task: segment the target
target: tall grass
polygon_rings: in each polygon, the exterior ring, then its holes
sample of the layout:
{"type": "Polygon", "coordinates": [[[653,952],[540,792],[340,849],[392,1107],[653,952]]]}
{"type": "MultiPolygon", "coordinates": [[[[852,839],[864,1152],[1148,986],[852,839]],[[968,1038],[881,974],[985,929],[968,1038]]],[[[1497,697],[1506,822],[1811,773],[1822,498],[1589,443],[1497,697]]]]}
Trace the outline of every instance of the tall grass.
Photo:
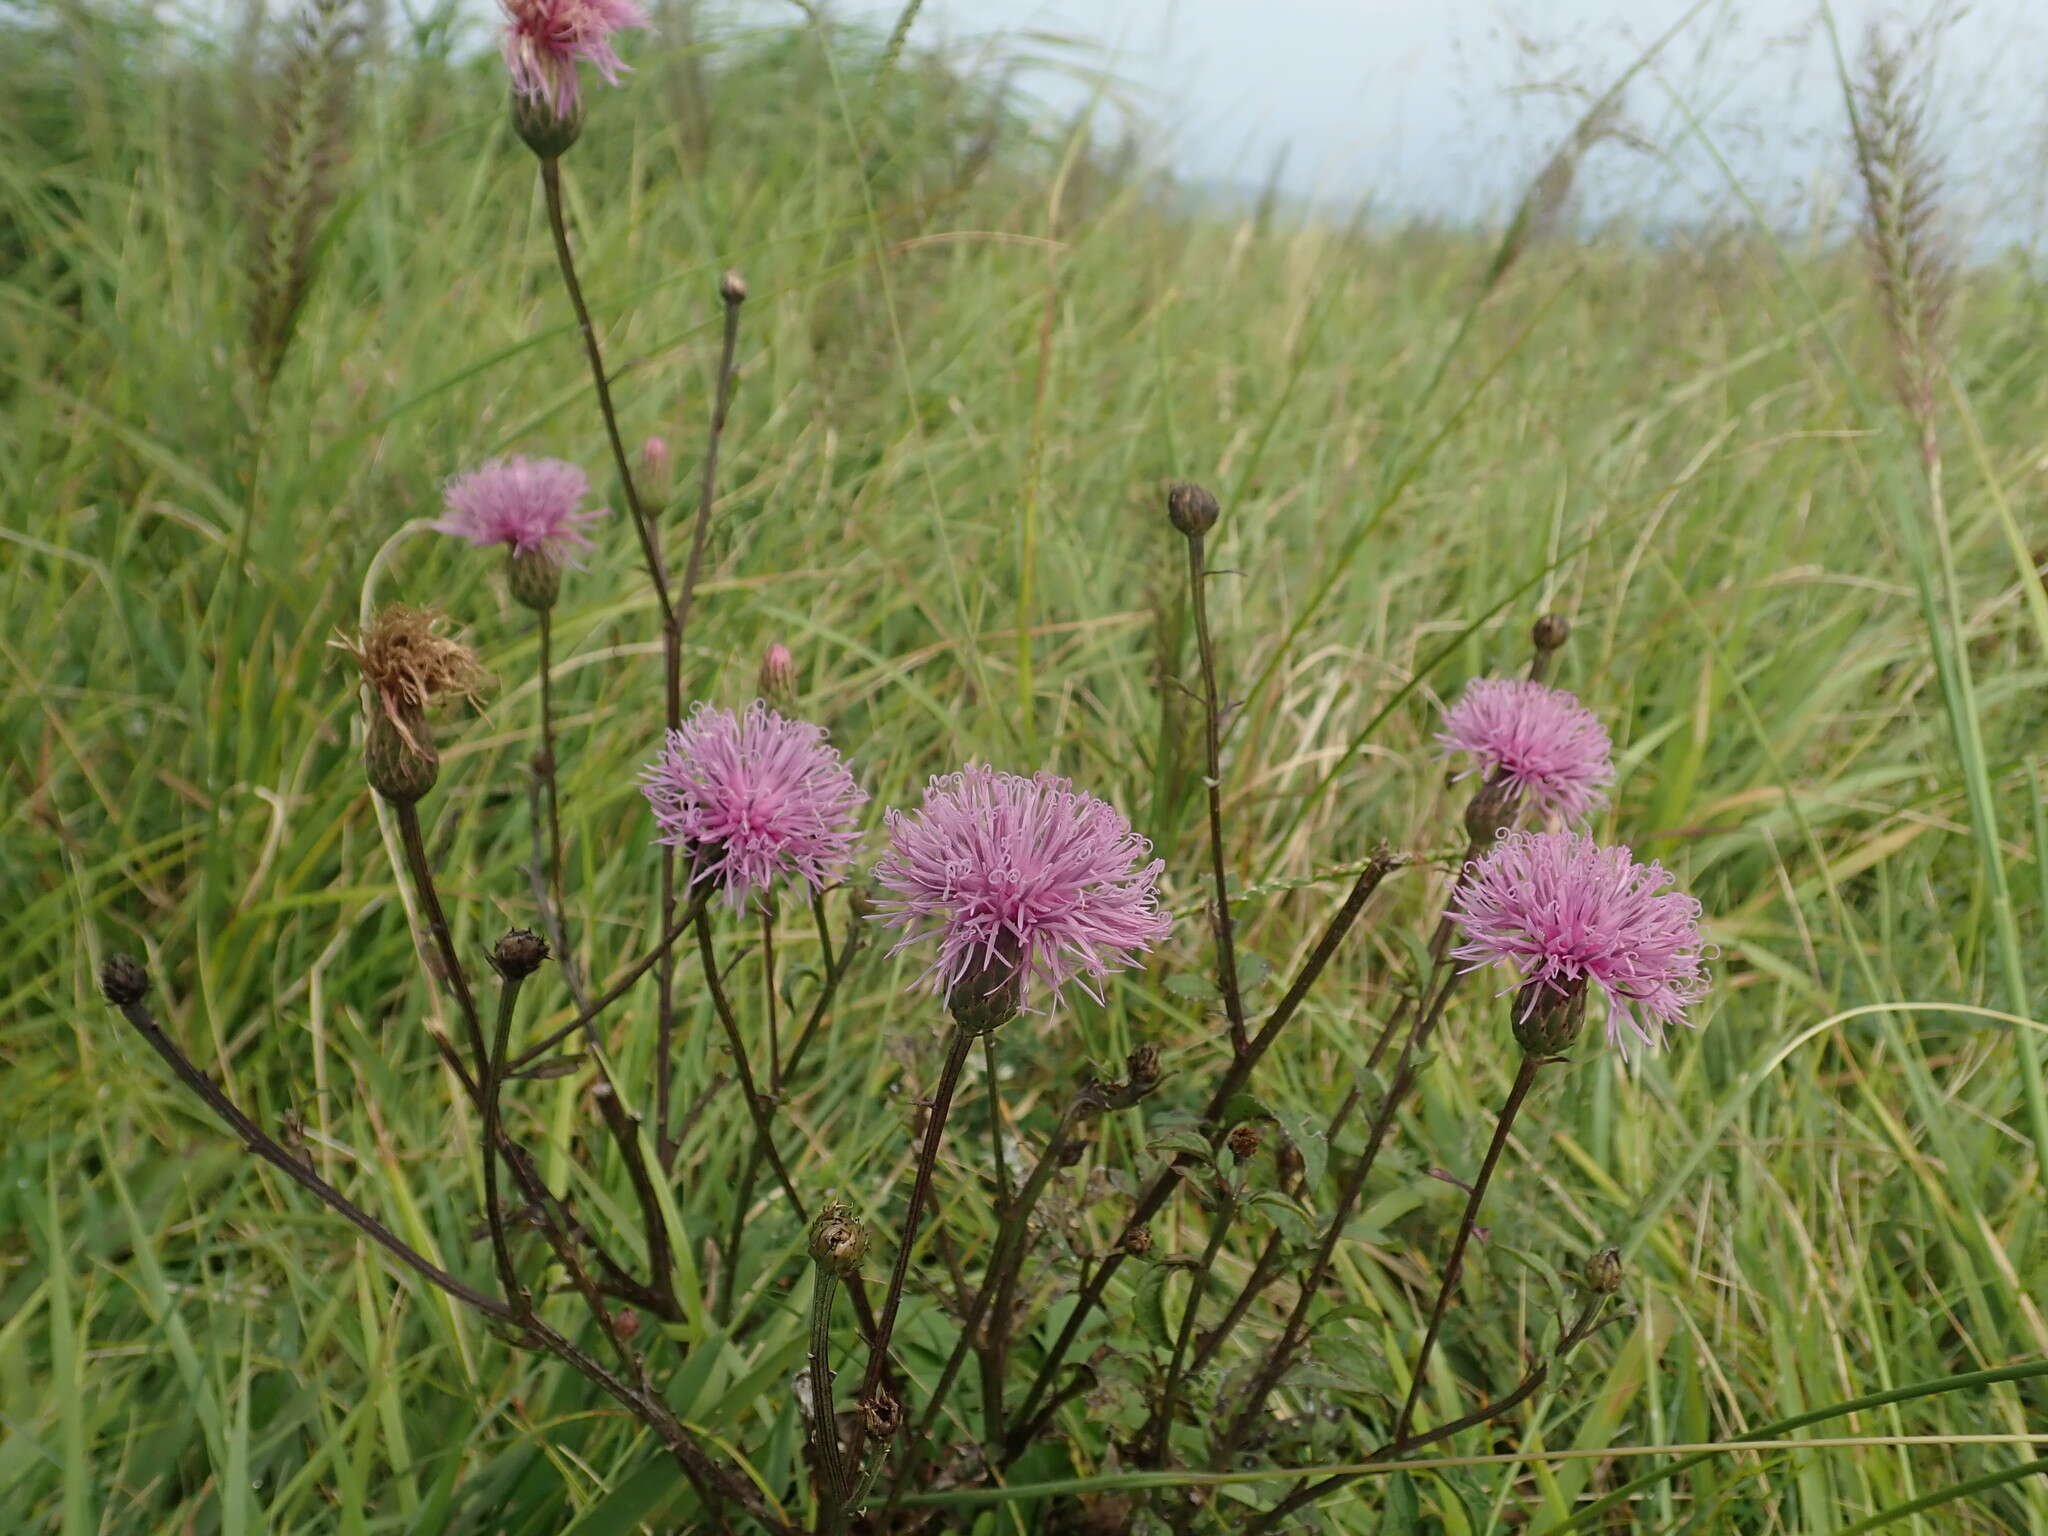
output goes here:
{"type": "MultiPolygon", "coordinates": [[[[1607,829],[1677,867],[1711,914],[1720,986],[1703,1032],[1632,1071],[1602,1060],[1523,1114],[1429,1394],[1448,1419],[1538,1331],[1546,1270],[1609,1241],[1627,1252],[1634,1321],[1595,1340],[1520,1416],[1394,1492],[1369,1484],[1325,1508],[1340,1529],[1381,1530],[1381,1504],[1452,1533],[1558,1523],[1644,1469],[1639,1458],[1547,1453],[1711,1441],[1867,1396],[2048,1354],[2048,1232],[2031,1074],[2048,902],[2048,636],[2033,515],[2048,399],[2036,279],[1996,264],[1961,274],[1932,415],[1945,450],[1938,541],[1912,477],[1921,441],[1879,408],[1896,347],[1857,251],[1782,247],[1744,229],[1654,252],[1622,241],[1531,242],[1506,269],[1463,233],[1177,213],[1078,138],[1007,114],[994,81],[842,31],[718,36],[699,26],[658,33],[565,166],[579,253],[632,439],[697,440],[718,372],[717,273],[738,265],[752,286],[714,540],[685,659],[694,690],[733,703],[774,638],[882,803],[908,797],[931,764],[979,757],[1083,775],[1167,851],[1180,910],[1202,912],[1200,747],[1170,679],[1186,660],[1159,487],[1192,476],[1222,494],[1212,618],[1236,715],[1225,745],[1239,949],[1285,971],[1352,866],[1382,838],[1438,860],[1384,898],[1410,917],[1446,877],[1434,704],[1471,674],[1511,666],[1539,609],[1574,620],[1559,674],[1610,720],[1623,772],[1607,829]]],[[[150,955],[171,1026],[220,1060],[236,1094],[425,1251],[474,1220],[466,1117],[442,1106],[408,923],[347,743],[355,688],[326,641],[374,599],[431,600],[464,619],[502,678],[529,677],[535,635],[478,566],[414,530],[450,469],[513,448],[604,462],[536,188],[489,72],[422,49],[357,79],[346,160],[272,380],[247,368],[253,251],[285,250],[252,215],[263,100],[224,55],[136,20],[69,8],[16,27],[0,57],[0,598],[0,897],[8,913],[0,987],[0,1517],[11,1531],[587,1532],[658,1530],[679,1488],[658,1455],[557,1369],[508,1355],[224,1143],[97,1005],[90,977],[110,949],[150,955]]],[[[1903,1529],[2048,1532],[2048,1479],[2006,1476],[2040,1452],[1963,1437],[2041,1433],[2048,1388],[2025,1376],[1891,1398],[1819,1429],[1853,1445],[1724,1454],[1628,1494],[1642,1530],[1830,1531],[1896,1509],[1903,1529]]],[[[632,780],[662,716],[646,586],[624,537],[602,548],[555,615],[560,751],[585,971],[601,981],[647,929],[644,833],[632,780]]],[[[1321,1348],[1331,1382],[1392,1392],[1435,1288],[1400,1238],[1446,1224],[1478,1159],[1513,1065],[1482,987],[1456,1009],[1337,1275],[1353,1310],[1321,1348]]],[[[900,1140],[903,1067],[931,1048],[900,969],[869,957],[847,985],[791,1169],[821,1199],[900,1140]]],[[[524,916],[525,809],[494,791],[534,749],[531,700],[515,688],[443,751],[442,867],[481,876],[451,897],[472,950],[524,916]]],[[[1177,1077],[1201,1082],[1228,1046],[1200,1005],[1155,988],[1004,1038],[1026,1134],[1042,1134],[1075,1061],[1116,1062],[1141,1030],[1177,1077]]],[[[750,1346],[697,1350],[674,1407],[702,1431],[800,1454],[801,1303],[762,1286],[750,1346]]],[[[1264,1088],[1283,1125],[1326,1121],[1416,956],[1372,936],[1350,948],[1264,1088]]],[[[970,1515],[982,1530],[1122,1528],[1112,1430],[1143,1417],[1135,1380],[1112,1360],[1023,1480],[1080,1479],[1065,1499],[970,1515]]],[[[565,1147],[588,1118],[569,1080],[537,1095],[536,1143],[565,1147]]],[[[1112,1240],[1082,1161],[1057,1197],[1073,1242],[1112,1240]]],[[[721,1070],[709,1020],[686,1011],[679,1097],[721,1070]]],[[[691,1125],[679,1158],[745,1134],[732,1105],[691,1125]]],[[[703,1189],[693,1263],[731,1219],[703,1189]]],[[[777,950],[815,965],[815,939],[793,922],[777,950]]],[[[1347,1461],[1351,1432],[1333,1422],[1317,1455],[1347,1461]]]]}

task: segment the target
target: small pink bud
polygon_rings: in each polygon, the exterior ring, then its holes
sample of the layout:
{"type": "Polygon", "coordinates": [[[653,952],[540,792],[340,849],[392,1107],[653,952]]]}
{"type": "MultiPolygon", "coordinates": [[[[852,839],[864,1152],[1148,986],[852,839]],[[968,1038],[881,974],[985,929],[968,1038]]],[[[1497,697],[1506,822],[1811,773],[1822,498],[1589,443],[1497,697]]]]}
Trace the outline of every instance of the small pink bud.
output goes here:
{"type": "Polygon", "coordinates": [[[758,689],[762,697],[777,707],[786,707],[794,700],[797,686],[796,664],[793,656],[787,647],[778,642],[770,645],[764,654],[758,677],[758,689]]]}
{"type": "Polygon", "coordinates": [[[658,485],[667,480],[672,463],[672,453],[664,438],[658,435],[650,435],[643,444],[641,450],[641,461],[644,472],[650,481],[658,485]]]}

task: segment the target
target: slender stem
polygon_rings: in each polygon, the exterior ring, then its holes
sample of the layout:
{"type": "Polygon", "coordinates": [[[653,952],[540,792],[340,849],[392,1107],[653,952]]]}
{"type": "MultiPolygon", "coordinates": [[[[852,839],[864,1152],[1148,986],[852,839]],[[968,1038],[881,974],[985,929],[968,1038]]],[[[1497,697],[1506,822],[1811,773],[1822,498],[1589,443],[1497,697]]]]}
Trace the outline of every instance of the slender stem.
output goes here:
{"type": "Polygon", "coordinates": [[[1241,1054],[1249,1048],[1249,1033],[1238,973],[1234,928],[1228,892],[1222,813],[1221,748],[1221,711],[1215,657],[1206,604],[1205,538],[1198,533],[1187,535],[1191,605],[1202,677],[1205,730],[1207,812],[1213,885],[1212,907],[1218,959],[1218,982],[1228,1019],[1233,1050],[1241,1054]]]}
{"type": "Polygon", "coordinates": [[[600,1113],[624,1163],[640,1212],[650,1271],[650,1288],[662,1304],[654,1309],[664,1320],[677,1321],[684,1315],[675,1288],[673,1243],[655,1181],[640,1143],[638,1119],[626,1110],[608,1076],[601,1071],[592,1091],[600,1113]]]}
{"type": "Polygon", "coordinates": [[[1277,1228],[1268,1238],[1244,1284],[1218,1324],[1200,1337],[1190,1370],[1197,1374],[1207,1366],[1235,1330],[1258,1297],[1280,1272],[1284,1242],[1277,1228]]]}
{"type": "Polygon", "coordinates": [[[566,910],[564,888],[564,849],[560,817],[557,758],[554,744],[552,694],[552,633],[550,609],[543,608],[538,611],[539,678],[541,750],[536,767],[544,788],[549,845],[548,883],[554,911],[561,917],[564,931],[556,947],[567,976],[571,961],[566,946],[566,910]]]}
{"type": "MultiPolygon", "coordinates": [[[[1206,1107],[1203,1116],[1213,1123],[1246,1083],[1283,1028],[1290,1021],[1382,880],[1403,862],[1383,846],[1367,864],[1280,1003],[1245,1051],[1236,1052],[1206,1107]]],[[[1060,1367],[1093,1309],[1100,1304],[1110,1281],[1125,1259],[1120,1247],[1106,1255],[1083,1288],[1039,1370],[1019,1412],[1023,1427],[1009,1437],[1004,1449],[1003,1466],[1012,1463],[1029,1443],[1029,1430],[1060,1367]]],[[[1124,1224],[1127,1233],[1149,1222],[1164,1205],[1181,1176],[1177,1162],[1155,1173],[1124,1224]]],[[[1212,1130],[1212,1145],[1221,1144],[1222,1130],[1212,1130]]]]}
{"type": "MultiPolygon", "coordinates": [[[[883,1304],[871,1342],[860,1396],[864,1402],[875,1397],[889,1368],[889,1349],[942,1137],[957,1085],[976,1036],[974,1031],[954,1025],[941,1073],[927,1110],[926,1125],[902,1233],[883,1304]]],[[[865,1424],[856,1426],[852,1461],[857,1467],[865,1434],[865,1424]]]]}
{"type": "Polygon", "coordinates": [[[735,362],[740,310],[745,298],[745,288],[734,281],[734,273],[721,282],[724,317],[721,357],[700,482],[700,497],[677,608],[678,634],[689,620],[707,546],[710,521],[715,500],[720,447],[728,416],[735,379],[735,362]]]}
{"type": "MultiPolygon", "coordinates": [[[[421,906],[426,916],[446,983],[455,994],[468,1040],[475,1073],[480,1081],[489,1058],[478,1007],[453,942],[451,930],[432,874],[416,803],[389,801],[399,826],[402,850],[421,906]]],[[[481,1110],[482,1096],[476,1082],[466,1084],[470,1096],[481,1110]]]]}
{"type": "Polygon", "coordinates": [[[709,900],[708,890],[695,896],[690,904],[666,930],[659,943],[633,962],[619,978],[575,1017],[520,1054],[511,1064],[510,1073],[514,1076],[526,1071],[573,1034],[591,1029],[597,1018],[627,993],[650,968],[688,932],[709,900]]]}
{"type": "MultiPolygon", "coordinates": [[[[392,804],[401,831],[401,844],[421,908],[426,912],[441,964],[458,996],[478,1075],[474,1081],[465,1074],[453,1048],[443,1054],[480,1113],[484,1108],[482,1081],[490,1062],[473,993],[454,949],[452,936],[426,854],[423,836],[415,804],[392,804]]],[[[658,1299],[620,1264],[567,1210],[566,1206],[548,1187],[525,1154],[499,1126],[495,1140],[526,1200],[539,1210],[550,1239],[572,1276],[581,1268],[569,1240],[581,1240],[589,1247],[615,1287],[644,1304],[658,1306],[658,1299]]],[[[609,1326],[609,1319],[600,1303],[597,1308],[600,1324],[609,1326]]]]}
{"type": "Polygon", "coordinates": [[[836,1274],[824,1264],[815,1264],[811,1316],[809,1371],[812,1405],[812,1426],[820,1495],[820,1525],[836,1517],[837,1506],[847,1491],[833,1392],[834,1375],[830,1363],[832,1307],[838,1281],[836,1274]]]}
{"type": "Polygon", "coordinates": [[[666,627],[673,627],[674,613],[665,567],[652,522],[639,495],[616,416],[600,344],[579,281],[567,233],[558,161],[549,157],[541,160],[541,177],[557,261],[576,318],[593,378],[593,385],[614,462],[666,627]]]}
{"type": "Polygon", "coordinates": [[[487,1315],[515,1324],[522,1320],[515,1304],[475,1289],[412,1248],[381,1222],[369,1215],[292,1154],[244,1112],[165,1033],[145,1003],[119,1005],[121,1014],[173,1071],[174,1075],[238,1135],[247,1150],[269,1163],[327,1205],[407,1267],[459,1301],[487,1315]]]}
{"type": "Polygon", "coordinates": [[[1219,1189],[1219,1204],[1205,1247],[1192,1273],[1190,1294],[1179,1324],[1160,1398],[1154,1411],[1149,1463],[1157,1466],[1165,1461],[1178,1396],[1184,1379],[1185,1364],[1208,1278],[1235,1216],[1236,1202],[1228,1190],[1219,1189]]]}
{"type": "MultiPolygon", "coordinates": [[[[1386,1462],[1496,1419],[1523,1403],[1545,1384],[1553,1367],[1564,1360],[1577,1345],[1598,1331],[1607,1296],[1595,1294],[1583,1304],[1577,1320],[1563,1331],[1551,1358],[1535,1365],[1511,1391],[1431,1430],[1395,1437],[1366,1456],[1365,1463],[1386,1462]]],[[[1246,1536],[1264,1536],[1294,1511],[1318,1500],[1361,1474],[1339,1473],[1310,1485],[1299,1486],[1246,1530],[1246,1536]]]]}
{"type": "MultiPolygon", "coordinates": [[[[655,593],[661,618],[664,660],[665,721],[669,731],[678,728],[681,718],[680,648],[681,630],[678,610],[672,598],[657,529],[640,497],[618,423],[601,349],[578,278],[566,228],[558,160],[543,157],[541,174],[557,262],[581,333],[612,456],[655,593]]],[[[665,1169],[671,1165],[675,1149],[670,1134],[674,1016],[674,957],[667,942],[656,946],[657,988],[657,1045],[654,1119],[657,1155],[665,1169]]],[[[665,933],[674,926],[677,891],[677,851],[664,844],[660,864],[660,928],[665,933]]]]}
{"type": "Polygon", "coordinates": [[[531,1310],[531,1300],[525,1288],[520,1284],[510,1251],[500,1194],[498,1174],[502,1089],[511,1028],[524,977],[505,974],[501,979],[499,1005],[491,1051],[482,1076],[483,1098],[483,1175],[487,1222],[500,1281],[504,1293],[523,1314],[531,1310]]]}
{"type": "Polygon", "coordinates": [[[774,930],[775,914],[772,898],[764,898],[761,914],[763,969],[768,1051],[768,1091],[770,1096],[779,1100],[781,1092],[781,1056],[778,1031],[778,1005],[775,970],[774,930]]]}
{"type": "Polygon", "coordinates": [[[1280,1335],[1248,1385],[1241,1405],[1220,1438],[1219,1458],[1227,1460],[1249,1434],[1270,1395],[1287,1370],[1306,1333],[1308,1315],[1351,1214],[1362,1193],[1413,1076],[1411,1062],[1426,1031],[1421,1023],[1405,1039],[1389,1088],[1382,1098],[1365,1146],[1347,1176],[1312,1263],[1301,1284],[1297,1298],[1280,1335]]]}
{"type": "Polygon", "coordinates": [[[1082,1100],[1071,1100],[1014,1202],[1006,1203],[982,1282],[965,1313],[957,1341],[912,1436],[913,1456],[922,1450],[992,1304],[997,1321],[990,1330],[989,1355],[993,1365],[984,1372],[984,1413],[989,1416],[985,1439],[993,1446],[1001,1440],[1000,1391],[1002,1372],[1002,1341],[1008,1337],[1004,1309],[1014,1293],[1015,1278],[1029,1221],[1053,1174],[1062,1166],[1083,1110],[1082,1100]]]}
{"type": "Polygon", "coordinates": [[[749,1112],[766,1157],[791,1202],[799,1221],[809,1220],[805,1205],[774,1145],[766,1107],[757,1087],[737,1022],[719,976],[708,914],[700,911],[695,928],[707,988],[735,1061],[736,1071],[749,1112]]]}
{"type": "Polygon", "coordinates": [[[475,1289],[424,1257],[291,1154],[228,1098],[162,1030],[145,1004],[123,1004],[119,1011],[173,1071],[174,1075],[236,1133],[249,1151],[285,1174],[402,1263],[458,1301],[519,1330],[514,1340],[552,1353],[614,1397],[657,1432],[708,1508],[714,1508],[721,1496],[733,1499],[777,1536],[798,1536],[793,1527],[773,1515],[752,1486],[712,1461],[656,1394],[625,1382],[539,1318],[519,1311],[513,1304],[475,1289]]]}
{"type": "Polygon", "coordinates": [[[1442,1277],[1426,1331],[1412,1373],[1409,1391],[1395,1422],[1394,1436],[1397,1440],[1406,1434],[1426,1380],[1428,1363],[1462,1268],[1463,1258],[1477,1222],[1480,1207],[1511,1130],[1512,1124],[1547,1058],[1531,1053],[1524,1054],[1515,1080],[1499,1114],[1489,1147],[1471,1189],[1442,1277]]]}

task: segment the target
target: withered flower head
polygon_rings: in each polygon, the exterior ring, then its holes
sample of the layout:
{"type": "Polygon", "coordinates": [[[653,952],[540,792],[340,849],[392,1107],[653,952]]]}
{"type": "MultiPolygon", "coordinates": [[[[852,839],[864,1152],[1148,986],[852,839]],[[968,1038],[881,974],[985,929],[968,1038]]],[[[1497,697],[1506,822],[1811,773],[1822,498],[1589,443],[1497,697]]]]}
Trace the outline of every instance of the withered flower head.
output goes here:
{"type": "Polygon", "coordinates": [[[410,804],[431,788],[438,771],[438,758],[424,719],[428,708],[452,696],[476,699],[489,678],[471,650],[462,643],[437,632],[443,617],[399,603],[385,606],[356,638],[332,642],[354,657],[373,698],[365,749],[366,769],[373,787],[390,799],[410,804]]]}

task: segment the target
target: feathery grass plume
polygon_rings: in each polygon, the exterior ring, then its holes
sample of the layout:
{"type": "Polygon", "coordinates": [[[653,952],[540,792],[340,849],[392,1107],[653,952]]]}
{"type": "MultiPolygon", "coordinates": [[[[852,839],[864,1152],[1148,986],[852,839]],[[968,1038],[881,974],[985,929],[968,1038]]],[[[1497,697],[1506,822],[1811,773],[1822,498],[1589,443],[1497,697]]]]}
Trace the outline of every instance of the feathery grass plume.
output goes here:
{"type": "Polygon", "coordinates": [[[355,0],[308,0],[294,23],[268,116],[269,149],[251,203],[248,342],[257,378],[267,387],[281,370],[297,320],[316,275],[319,239],[335,199],[340,168],[348,153],[352,87],[363,32],[355,0]]]}
{"type": "Polygon", "coordinates": [[[415,802],[431,789],[438,775],[438,755],[426,723],[426,712],[439,702],[460,696],[475,701],[489,678],[468,645],[438,632],[444,618],[437,614],[396,603],[385,606],[354,640],[344,637],[330,643],[352,655],[372,696],[365,741],[365,769],[373,789],[399,803],[415,802]]]}
{"type": "Polygon", "coordinates": [[[1893,357],[1895,390],[1920,433],[1923,455],[1934,454],[1934,387],[1946,361],[1948,322],[1956,286],[1956,262],[1941,218],[1942,165],[1930,146],[1924,108],[1928,85],[1924,66],[1916,66],[1908,48],[1890,45],[1875,25],[1866,35],[1860,73],[1851,91],[1854,149],[1865,196],[1865,242],[1893,357]]]}

